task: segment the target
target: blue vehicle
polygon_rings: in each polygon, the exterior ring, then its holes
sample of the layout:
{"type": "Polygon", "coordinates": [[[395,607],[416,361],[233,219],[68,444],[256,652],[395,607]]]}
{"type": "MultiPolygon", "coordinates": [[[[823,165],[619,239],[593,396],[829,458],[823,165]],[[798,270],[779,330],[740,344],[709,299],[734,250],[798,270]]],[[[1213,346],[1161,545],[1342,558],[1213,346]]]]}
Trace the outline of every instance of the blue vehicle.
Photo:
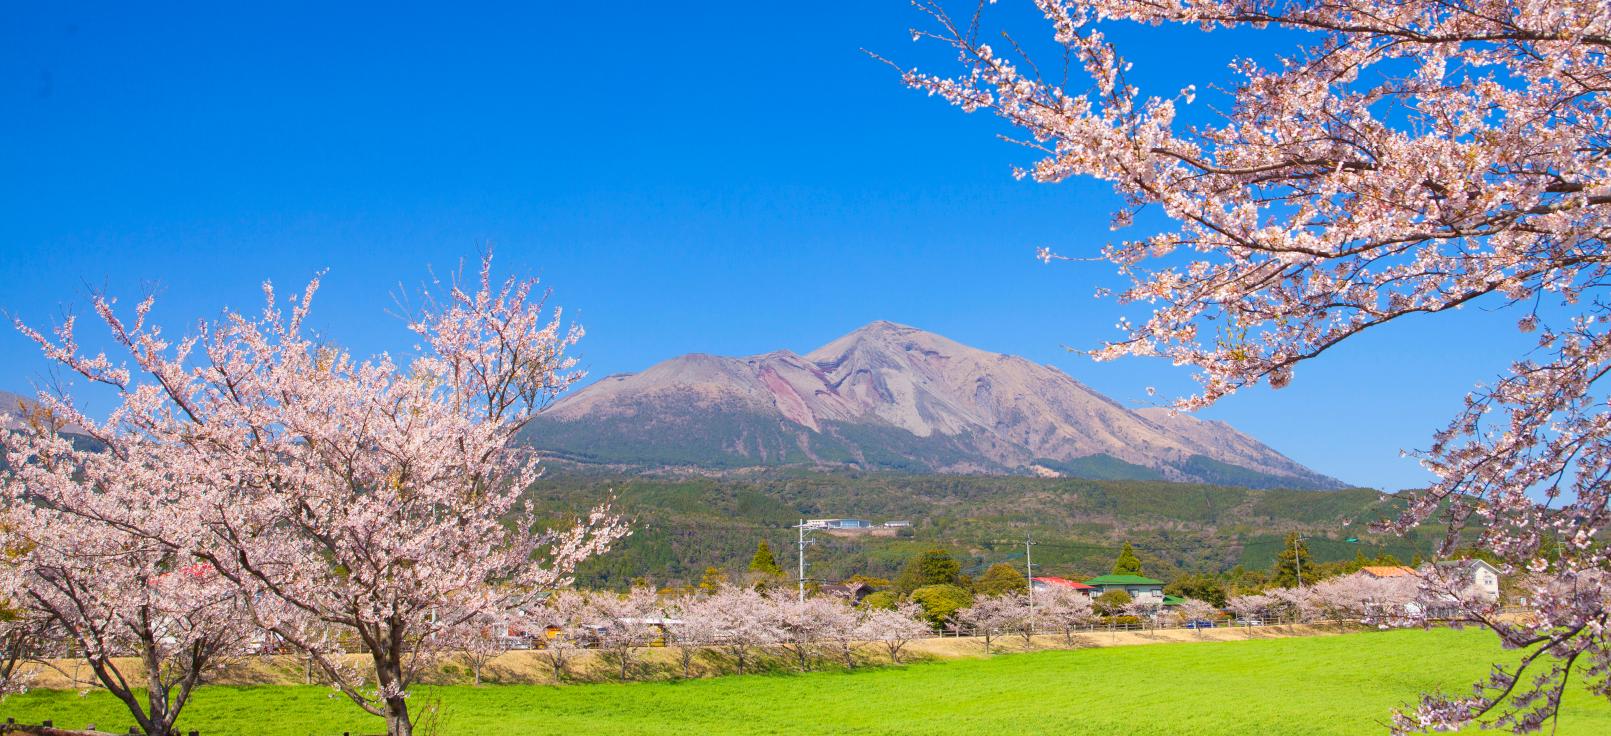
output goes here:
{"type": "Polygon", "coordinates": [[[1208,629],[1215,628],[1215,624],[1212,620],[1198,619],[1187,621],[1184,628],[1193,629],[1208,629]]]}

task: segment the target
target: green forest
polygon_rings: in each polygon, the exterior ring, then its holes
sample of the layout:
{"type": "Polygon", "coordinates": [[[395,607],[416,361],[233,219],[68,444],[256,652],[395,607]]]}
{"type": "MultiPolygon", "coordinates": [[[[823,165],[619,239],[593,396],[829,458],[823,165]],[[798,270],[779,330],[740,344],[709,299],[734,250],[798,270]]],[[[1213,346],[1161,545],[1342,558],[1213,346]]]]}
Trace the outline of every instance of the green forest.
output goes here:
{"type": "Polygon", "coordinates": [[[911,528],[889,536],[812,534],[807,550],[808,580],[837,581],[856,575],[894,578],[909,558],[931,548],[943,548],[962,562],[964,573],[977,576],[997,562],[1023,563],[1026,535],[1034,540],[1032,551],[1036,574],[1079,578],[1106,573],[1125,542],[1131,543],[1151,576],[1167,580],[1186,575],[1272,568],[1288,533],[1300,533],[1317,563],[1390,555],[1406,562],[1428,555],[1442,536],[1442,529],[1427,527],[1406,538],[1371,533],[1370,522],[1393,517],[1405,502],[1401,497],[1363,488],[1328,491],[1261,489],[1155,481],[780,471],[733,477],[671,477],[554,473],[534,484],[532,494],[556,523],[606,497],[631,523],[632,535],[611,552],[578,571],[581,585],[620,588],[642,578],[660,585],[695,584],[709,566],[738,576],[748,565],[759,541],[767,541],[792,579],[798,561],[796,524],[803,518],[861,518],[877,523],[909,520],[911,528]]]}

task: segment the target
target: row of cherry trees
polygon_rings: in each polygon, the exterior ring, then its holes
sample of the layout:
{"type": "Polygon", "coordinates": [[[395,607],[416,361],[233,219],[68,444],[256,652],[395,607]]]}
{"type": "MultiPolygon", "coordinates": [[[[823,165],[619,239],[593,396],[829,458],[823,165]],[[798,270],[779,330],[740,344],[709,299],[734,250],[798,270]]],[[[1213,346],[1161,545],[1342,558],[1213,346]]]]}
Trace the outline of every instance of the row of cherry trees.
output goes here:
{"type": "MultiPolygon", "coordinates": [[[[704,661],[740,673],[754,670],[762,658],[780,659],[805,672],[831,660],[852,669],[865,661],[869,647],[881,650],[890,663],[899,664],[909,642],[937,635],[919,605],[905,601],[892,608],[853,606],[837,598],[815,596],[801,600],[786,591],[763,592],[743,586],[724,586],[712,592],[668,597],[640,587],[625,593],[563,591],[550,598],[545,605],[506,619],[504,626],[482,626],[470,635],[479,642],[460,641],[459,647],[474,672],[512,643],[512,636],[499,636],[499,632],[521,632],[542,638],[538,653],[559,681],[573,674],[579,652],[588,648],[601,652],[615,676],[625,681],[641,670],[646,647],[659,640],[674,651],[676,664],[684,678],[696,675],[704,661]]],[[[1061,590],[1036,592],[1033,607],[1025,593],[983,597],[955,614],[952,624],[984,639],[987,652],[996,637],[1013,634],[1029,639],[1034,633],[1061,633],[1071,645],[1075,632],[1099,621],[1084,593],[1061,590]]]]}
{"type": "Polygon", "coordinates": [[[126,313],[108,296],[92,300],[108,350],[83,348],[73,317],[46,333],[18,324],[65,373],[116,401],[106,419],[92,418],[66,388],[41,394],[23,431],[3,433],[7,471],[0,483],[0,526],[7,562],[0,569],[8,663],[36,648],[81,657],[100,684],[126,705],[145,734],[167,736],[197,684],[230,658],[268,649],[298,652],[355,705],[386,720],[390,736],[412,734],[409,688],[460,627],[530,605],[539,594],[566,584],[576,564],[605,550],[626,531],[605,505],[558,527],[540,523],[520,496],[537,474],[536,457],[513,440],[537,409],[580,376],[564,352],[582,335],[545,306],[534,280],[492,278],[489,256],[475,279],[433,284],[408,324],[418,342],[410,358],[358,358],[310,332],[307,323],[318,281],[285,302],[265,283],[265,305],[257,315],[230,311],[176,339],[154,324],[149,297],[126,313]],[[361,668],[346,654],[367,654],[361,668]]]}
{"type": "Polygon", "coordinates": [[[693,677],[703,660],[716,661],[741,673],[754,670],[760,657],[770,655],[784,659],[800,670],[811,670],[827,659],[853,668],[863,661],[862,644],[877,645],[897,665],[910,641],[934,635],[913,603],[890,609],[853,607],[835,598],[811,597],[803,600],[781,592],[769,594],[736,585],[697,595],[665,597],[641,586],[621,595],[605,592],[560,592],[545,604],[511,621],[509,629],[544,636],[539,653],[559,681],[571,674],[577,654],[584,648],[598,649],[618,678],[626,680],[639,671],[645,648],[658,639],[674,650],[682,676],[693,677]]]}
{"type": "Polygon", "coordinates": [[[1450,619],[1457,623],[1480,620],[1472,618],[1472,610],[1485,617],[1497,614],[1498,602],[1487,600],[1456,574],[1439,572],[1435,567],[1418,574],[1378,577],[1362,572],[1330,578],[1312,586],[1301,588],[1275,588],[1261,593],[1232,597],[1226,607],[1240,620],[1263,620],[1291,623],[1353,620],[1384,625],[1421,625],[1433,619],[1450,619]]]}
{"type": "MultiPolygon", "coordinates": [[[[625,681],[637,671],[646,646],[660,637],[674,652],[683,677],[694,677],[700,659],[718,659],[738,673],[753,670],[759,657],[770,654],[805,672],[825,661],[836,661],[849,668],[861,663],[865,645],[880,645],[891,663],[899,663],[907,643],[937,633],[916,603],[904,602],[893,608],[856,607],[834,598],[812,597],[802,600],[783,591],[767,593],[744,587],[723,587],[711,593],[674,597],[659,596],[649,588],[635,588],[627,594],[564,592],[504,627],[480,628],[482,644],[461,646],[474,672],[486,653],[500,653],[504,644],[486,645],[498,630],[533,632],[550,629],[539,652],[558,681],[571,674],[578,652],[589,647],[603,652],[616,676],[625,681]]],[[[987,653],[1000,636],[1018,636],[1029,646],[1036,634],[1059,634],[1072,646],[1076,632],[1096,626],[1101,620],[1087,595],[1074,590],[1055,589],[1028,594],[1018,593],[979,597],[972,605],[958,610],[947,624],[980,638],[987,653]]],[[[1164,612],[1157,601],[1134,602],[1125,612],[1164,624],[1215,619],[1221,612],[1205,602],[1189,600],[1164,612]]]]}

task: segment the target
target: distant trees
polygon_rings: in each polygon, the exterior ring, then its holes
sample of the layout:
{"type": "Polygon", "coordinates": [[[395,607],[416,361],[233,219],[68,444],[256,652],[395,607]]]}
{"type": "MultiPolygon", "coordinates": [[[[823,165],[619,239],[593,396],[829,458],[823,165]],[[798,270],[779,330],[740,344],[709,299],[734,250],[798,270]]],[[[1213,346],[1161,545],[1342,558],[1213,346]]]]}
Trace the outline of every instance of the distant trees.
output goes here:
{"type": "Polygon", "coordinates": [[[702,651],[720,652],[739,674],[752,670],[758,657],[770,653],[790,661],[795,669],[808,672],[829,656],[849,669],[859,665],[861,644],[879,644],[886,650],[892,663],[900,664],[903,650],[912,641],[935,633],[923,618],[923,609],[911,602],[902,602],[892,609],[855,607],[833,597],[811,596],[802,601],[791,595],[762,593],[747,587],[726,587],[713,594],[694,594],[664,601],[662,605],[677,621],[666,627],[669,645],[675,646],[683,677],[692,677],[696,659],[702,651]]]}
{"type": "Polygon", "coordinates": [[[771,600],[751,588],[728,587],[698,599],[691,604],[684,615],[704,617],[714,632],[715,648],[731,657],[740,675],[746,671],[757,648],[775,645],[784,634],[777,626],[778,617],[773,613],[771,600]]]}
{"type": "Polygon", "coordinates": [[[1163,592],[1168,595],[1205,601],[1215,606],[1224,606],[1228,598],[1226,585],[1214,576],[1205,574],[1187,574],[1176,578],[1164,587],[1163,592]]]}
{"type": "Polygon", "coordinates": [[[973,596],[965,589],[953,584],[938,584],[920,587],[911,594],[911,600],[921,607],[923,619],[929,623],[935,630],[940,630],[953,621],[954,613],[973,604],[973,596]]]}
{"type": "Polygon", "coordinates": [[[1364,573],[1356,573],[1328,579],[1314,586],[1313,598],[1320,609],[1334,619],[1355,618],[1367,623],[1381,623],[1409,619],[1407,608],[1422,597],[1417,577],[1407,576],[1375,577],[1364,573]]]}
{"type": "Polygon", "coordinates": [[[1273,601],[1268,595],[1261,593],[1232,596],[1227,602],[1227,606],[1237,620],[1244,623],[1257,620],[1261,622],[1270,616],[1270,611],[1273,601]]]}
{"type": "Polygon", "coordinates": [[[910,560],[896,579],[894,585],[896,590],[904,595],[910,595],[918,589],[927,586],[948,585],[957,586],[961,581],[961,564],[949,552],[939,548],[931,548],[910,560]]]}
{"type": "Polygon", "coordinates": [[[958,623],[968,628],[976,636],[981,637],[985,652],[989,654],[994,637],[1015,631],[1017,627],[1026,625],[1028,606],[1022,596],[1014,594],[997,596],[981,596],[970,605],[955,611],[955,618],[958,623]]]}
{"type": "Polygon", "coordinates": [[[1095,623],[1097,617],[1090,597],[1083,592],[1061,587],[1055,587],[1046,591],[1036,591],[1032,593],[1035,597],[1037,618],[1049,628],[1063,633],[1065,644],[1072,645],[1075,629],[1095,623]]]}
{"type": "Polygon", "coordinates": [[[480,687],[485,669],[490,663],[510,650],[503,624],[490,614],[481,614],[462,621],[441,634],[443,650],[454,652],[457,658],[464,663],[471,673],[474,685],[480,687]]]}
{"type": "Polygon", "coordinates": [[[1298,533],[1290,532],[1284,539],[1282,551],[1278,553],[1273,571],[1273,583],[1285,589],[1298,586],[1300,573],[1307,576],[1307,580],[1312,583],[1318,579],[1308,548],[1298,533]]]}
{"type": "MultiPolygon", "coordinates": [[[[1175,609],[1175,615],[1181,620],[1184,625],[1192,625],[1198,622],[1212,622],[1220,616],[1219,608],[1205,601],[1189,598],[1182,601],[1175,609]]],[[[1200,636],[1201,629],[1197,629],[1200,636]]]]}
{"type": "Polygon", "coordinates": [[[900,664],[900,653],[910,641],[932,635],[934,629],[921,619],[923,611],[917,604],[908,602],[891,609],[872,609],[867,612],[858,628],[859,638],[868,641],[876,641],[883,644],[893,664],[900,664]]]}
{"type": "Polygon", "coordinates": [[[1013,593],[1026,593],[1030,587],[1028,580],[1014,566],[1004,563],[998,563],[988,568],[986,572],[974,582],[973,589],[976,594],[986,596],[997,596],[1013,593]]]}
{"type": "Polygon", "coordinates": [[[787,577],[785,572],[778,563],[771,548],[766,540],[762,539],[758,542],[756,550],[748,566],[752,584],[764,586],[775,585],[787,577]]]}
{"type": "Polygon", "coordinates": [[[1093,599],[1093,606],[1098,613],[1105,616],[1114,616],[1124,613],[1124,609],[1133,602],[1132,596],[1127,591],[1114,589],[1104,592],[1093,599]]]}
{"type": "Polygon", "coordinates": [[[635,586],[624,594],[601,592],[590,595],[582,614],[583,619],[595,628],[592,635],[598,640],[599,648],[608,654],[622,681],[629,679],[638,649],[648,644],[658,630],[651,626],[651,620],[661,619],[657,596],[651,587],[635,586]]]}
{"type": "Polygon", "coordinates": [[[667,644],[676,648],[677,660],[684,679],[693,677],[694,662],[702,650],[717,643],[723,633],[716,621],[703,614],[699,597],[686,596],[667,603],[667,613],[679,621],[678,625],[666,627],[667,644]]]}
{"type": "Polygon", "coordinates": [[[591,634],[585,631],[584,617],[588,612],[587,600],[579,594],[568,591],[560,591],[549,597],[537,611],[530,615],[530,620],[539,627],[535,634],[541,638],[540,654],[549,666],[554,681],[557,685],[569,676],[569,666],[579,649],[580,640],[585,636],[591,639],[591,634]]]}
{"type": "Polygon", "coordinates": [[[1120,575],[1142,575],[1142,563],[1135,553],[1132,546],[1129,542],[1125,542],[1121,551],[1114,563],[1111,574],[1120,575]]]}
{"type": "Polygon", "coordinates": [[[871,609],[883,609],[894,610],[901,601],[901,599],[896,592],[887,590],[873,592],[867,596],[860,602],[863,607],[871,609]]]}
{"type": "Polygon", "coordinates": [[[1149,627],[1155,627],[1157,623],[1156,617],[1164,606],[1162,600],[1153,596],[1141,596],[1133,599],[1119,610],[1125,615],[1134,617],[1140,620],[1149,627]]]}
{"type": "Polygon", "coordinates": [[[706,567],[704,572],[697,586],[698,591],[705,593],[713,593],[728,584],[729,580],[727,574],[719,568],[713,567],[706,567]]]}
{"type": "Polygon", "coordinates": [[[849,613],[848,606],[836,600],[813,596],[803,600],[778,597],[769,600],[773,626],[776,631],[776,645],[794,657],[801,671],[811,671],[817,648],[824,642],[842,635],[848,639],[855,629],[855,616],[849,613]]]}

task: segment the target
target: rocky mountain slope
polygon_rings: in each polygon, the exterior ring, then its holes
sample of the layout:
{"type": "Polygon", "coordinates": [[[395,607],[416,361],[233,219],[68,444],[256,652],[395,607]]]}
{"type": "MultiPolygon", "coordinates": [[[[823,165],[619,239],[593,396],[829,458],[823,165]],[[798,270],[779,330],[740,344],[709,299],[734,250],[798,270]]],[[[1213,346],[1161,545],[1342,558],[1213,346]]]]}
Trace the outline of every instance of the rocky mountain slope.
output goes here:
{"type": "Polygon", "coordinates": [[[1038,474],[1096,478],[1195,481],[1259,487],[1336,488],[1342,483],[1313,472],[1230,426],[1157,409],[1130,410],[1051,366],[972,348],[935,334],[888,322],[874,322],[803,356],[787,351],[740,358],[693,354],[666,361],[639,373],[608,376],[556,403],[538,417],[527,435],[534,446],[571,461],[626,466],[724,468],[796,465],[833,466],[975,474],[1038,474]]]}

